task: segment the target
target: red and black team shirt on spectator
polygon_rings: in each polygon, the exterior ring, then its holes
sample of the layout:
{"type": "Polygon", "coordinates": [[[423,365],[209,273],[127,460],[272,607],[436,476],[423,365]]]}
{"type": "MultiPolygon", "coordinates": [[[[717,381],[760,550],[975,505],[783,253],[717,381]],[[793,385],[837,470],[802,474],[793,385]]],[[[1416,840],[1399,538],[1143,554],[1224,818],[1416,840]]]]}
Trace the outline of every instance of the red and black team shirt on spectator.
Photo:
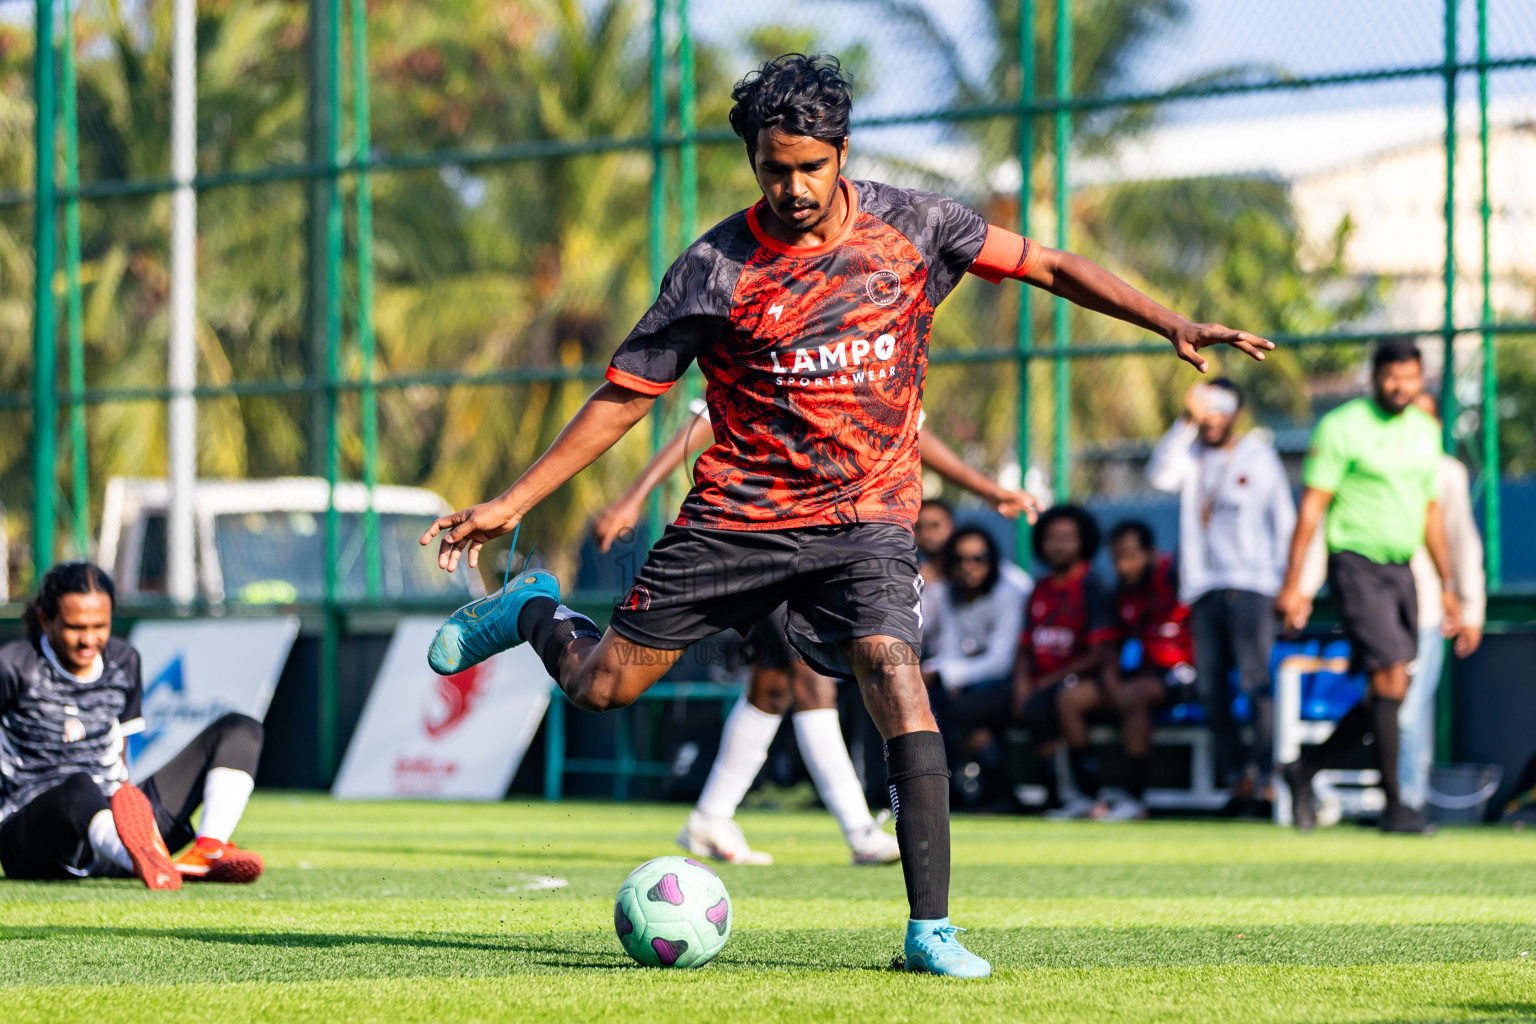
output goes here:
{"type": "Polygon", "coordinates": [[[1189,628],[1190,608],[1178,602],[1178,582],[1176,568],[1170,555],[1158,555],[1139,584],[1132,586],[1120,582],[1114,594],[1121,626],[1120,635],[1122,642],[1135,639],[1142,642],[1144,664],[1168,669],[1180,664],[1194,664],[1193,638],[1189,628]]]}
{"type": "Polygon", "coordinates": [[[1039,248],[1022,237],[987,224],[980,215],[947,196],[840,178],[848,213],[837,235],[815,248],[791,248],[768,236],[760,222],[771,215],[763,201],[712,228],[674,263],[663,280],[659,298],[615,353],[606,376],[612,383],[653,396],[663,393],[697,360],[707,382],[706,397],[716,441],[695,463],[696,483],[683,505],[677,524],[761,531],[871,521],[913,525],[921,498],[917,433],[933,312],[968,270],[991,281],[1026,275],[1039,259],[1039,248]]]}
{"type": "Polygon", "coordinates": [[[1094,644],[1117,641],[1119,634],[1119,625],[1110,591],[1084,561],[1061,581],[1050,575],[1038,580],[1029,599],[1021,641],[1021,652],[1030,659],[1031,674],[1036,677],[1055,671],[1086,652],[1094,644]]]}

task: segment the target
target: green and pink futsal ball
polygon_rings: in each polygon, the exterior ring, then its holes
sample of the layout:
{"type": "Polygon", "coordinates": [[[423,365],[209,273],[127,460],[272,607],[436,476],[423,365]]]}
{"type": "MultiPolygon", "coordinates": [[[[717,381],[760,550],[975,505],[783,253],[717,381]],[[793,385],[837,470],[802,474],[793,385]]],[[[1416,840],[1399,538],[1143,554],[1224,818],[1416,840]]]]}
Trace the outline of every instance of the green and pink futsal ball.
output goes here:
{"type": "Polygon", "coordinates": [[[664,856],[643,863],[626,878],[618,891],[614,915],[616,933],[625,951],[640,964],[653,967],[692,968],[706,964],[719,953],[729,939],[732,922],[730,899],[721,878],[701,861],[679,856],[664,856]]]}

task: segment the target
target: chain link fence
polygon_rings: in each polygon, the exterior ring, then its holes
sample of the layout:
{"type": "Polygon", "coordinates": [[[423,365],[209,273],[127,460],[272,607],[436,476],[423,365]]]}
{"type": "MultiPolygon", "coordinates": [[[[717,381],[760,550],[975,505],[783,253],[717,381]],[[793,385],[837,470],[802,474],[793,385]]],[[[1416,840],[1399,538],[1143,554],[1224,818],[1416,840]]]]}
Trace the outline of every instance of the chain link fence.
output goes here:
{"type": "MultiPolygon", "coordinates": [[[[1368,347],[1383,334],[1416,335],[1448,412],[1448,440],[1472,469],[1495,582],[1508,590],[1536,585],[1536,549],[1527,529],[1536,476],[1536,8],[1524,0],[1232,3],[1221,0],[654,0],[566,2],[202,0],[196,5],[196,440],[200,595],[227,603],[452,603],[465,584],[441,579],[413,537],[435,510],[489,497],[529,465],[600,378],[609,353],[648,304],[666,264],[699,232],[755,199],[755,182],[726,121],[731,85],[761,59],[791,50],[836,52],[854,77],[856,118],[849,175],[951,192],[1002,224],[1090,255],[1178,310],[1274,336],[1282,347],[1264,366],[1217,358],[1250,393],[1254,424],[1270,430],[1294,470],[1316,417],[1367,388],[1368,347]]],[[[144,603],[165,595],[172,208],[172,2],[0,3],[0,482],[10,594],[24,593],[43,564],[83,553],[110,562],[144,603]],[[50,168],[38,179],[37,38],[52,39],[50,168]]],[[[1106,518],[1144,516],[1172,546],[1175,498],[1149,490],[1143,469],[1152,445],[1179,412],[1193,375],[1146,334],[1014,286],[967,281],[937,314],[926,403],[929,427],[987,471],[1093,505],[1106,518]]],[[[686,386],[662,402],[653,428],[639,430],[530,516],[519,546],[589,589],[612,587],[623,568],[583,543],[591,515],[619,493],[685,411],[686,386]]],[[[663,518],[682,496],[680,479],[655,503],[663,518]]]]}

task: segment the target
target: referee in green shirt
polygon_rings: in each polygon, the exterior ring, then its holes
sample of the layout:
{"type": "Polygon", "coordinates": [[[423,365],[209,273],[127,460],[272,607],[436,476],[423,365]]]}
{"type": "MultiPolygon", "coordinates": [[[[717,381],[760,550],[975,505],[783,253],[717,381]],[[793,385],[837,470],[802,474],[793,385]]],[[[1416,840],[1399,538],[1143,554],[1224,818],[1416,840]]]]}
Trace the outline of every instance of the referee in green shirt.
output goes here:
{"type": "Polygon", "coordinates": [[[1446,623],[1453,633],[1460,617],[1441,514],[1436,501],[1440,440],[1437,422],[1411,403],[1423,386],[1420,350],[1408,340],[1391,339],[1378,346],[1373,359],[1373,395],[1348,402],[1322,418],[1312,436],[1304,471],[1304,491],[1291,544],[1289,566],[1275,607],[1289,631],[1304,628],[1312,607],[1299,588],[1305,555],[1324,513],[1327,517],[1328,580],[1339,601],[1342,623],[1351,644],[1353,668],[1369,675],[1368,694],[1341,718],[1330,738],[1281,771],[1291,790],[1296,825],[1304,831],[1316,826],[1316,807],[1311,781],[1318,770],[1332,766],[1374,737],[1373,749],[1387,803],[1379,824],[1383,831],[1420,833],[1431,831],[1421,815],[1400,802],[1398,710],[1409,686],[1409,665],[1417,654],[1417,598],[1409,561],[1421,543],[1427,547],[1442,581],[1446,623]]]}

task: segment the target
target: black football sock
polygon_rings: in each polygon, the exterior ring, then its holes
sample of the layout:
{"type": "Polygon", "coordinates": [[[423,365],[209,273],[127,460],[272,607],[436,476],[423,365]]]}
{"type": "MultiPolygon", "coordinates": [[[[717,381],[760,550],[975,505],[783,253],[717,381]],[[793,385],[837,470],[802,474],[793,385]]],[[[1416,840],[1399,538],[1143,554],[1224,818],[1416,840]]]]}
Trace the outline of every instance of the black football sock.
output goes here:
{"type": "Polygon", "coordinates": [[[1362,700],[1350,709],[1338,722],[1333,732],[1324,742],[1301,758],[1302,773],[1309,778],[1321,769],[1332,767],[1359,747],[1367,734],[1371,731],[1372,716],[1368,702],[1362,700]]]}
{"type": "Polygon", "coordinates": [[[1126,790],[1131,797],[1139,802],[1143,800],[1147,789],[1150,770],[1150,757],[1145,755],[1140,757],[1130,757],[1126,758],[1127,770],[1127,777],[1126,790]]]}
{"type": "Polygon", "coordinates": [[[530,599],[520,612],[517,625],[518,631],[540,657],[552,679],[560,683],[560,664],[571,641],[579,637],[600,638],[602,634],[592,620],[548,598],[540,597],[530,599]]]}
{"type": "Polygon", "coordinates": [[[1098,764],[1086,748],[1069,750],[1068,759],[1072,780],[1081,794],[1091,799],[1096,799],[1101,786],[1101,781],[1098,764]]]}
{"type": "Polygon", "coordinates": [[[1374,748],[1381,777],[1381,786],[1386,799],[1386,810],[1388,814],[1395,812],[1400,805],[1399,770],[1399,735],[1398,714],[1402,701],[1398,699],[1392,699],[1376,696],[1372,702],[1374,742],[1374,748]]]}
{"type": "Polygon", "coordinates": [[[938,732],[915,732],[893,737],[886,745],[888,784],[912,920],[935,920],[947,918],[950,868],[949,773],[943,740],[938,732]]]}

